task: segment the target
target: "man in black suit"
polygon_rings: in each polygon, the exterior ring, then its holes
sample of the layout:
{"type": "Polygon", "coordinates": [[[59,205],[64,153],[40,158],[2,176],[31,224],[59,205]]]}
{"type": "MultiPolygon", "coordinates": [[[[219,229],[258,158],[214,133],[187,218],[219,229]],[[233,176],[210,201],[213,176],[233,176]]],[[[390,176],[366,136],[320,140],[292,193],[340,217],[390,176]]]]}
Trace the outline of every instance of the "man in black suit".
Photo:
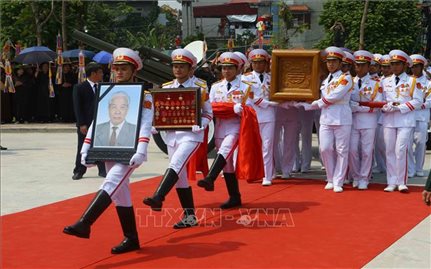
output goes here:
{"type": "MultiPolygon", "coordinates": [[[[73,173],[72,179],[77,180],[82,178],[88,168],[81,164],[81,156],[80,152],[89,127],[94,118],[95,102],[95,95],[98,82],[102,81],[103,75],[103,69],[99,64],[92,62],[86,66],[86,71],[87,80],[77,85],[73,91],[73,99],[78,138],[78,142],[75,165],[73,173]]],[[[104,163],[97,163],[99,171],[99,176],[104,177],[106,176],[106,172],[104,163]]]]}

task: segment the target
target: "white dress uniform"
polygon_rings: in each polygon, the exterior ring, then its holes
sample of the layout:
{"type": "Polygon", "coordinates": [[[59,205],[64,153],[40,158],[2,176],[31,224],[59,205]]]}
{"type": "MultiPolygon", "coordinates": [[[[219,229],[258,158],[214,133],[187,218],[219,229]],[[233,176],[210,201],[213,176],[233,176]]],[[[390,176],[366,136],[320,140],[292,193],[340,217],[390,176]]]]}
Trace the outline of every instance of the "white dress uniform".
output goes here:
{"type": "Polygon", "coordinates": [[[262,139],[262,148],[264,164],[265,176],[264,181],[271,181],[275,173],[274,168],[274,139],[275,117],[275,106],[269,101],[270,81],[271,79],[268,73],[259,74],[254,71],[243,75],[242,80],[252,84],[254,95],[254,101],[252,105],[256,112],[260,130],[260,134],[262,139]],[[259,80],[262,75],[263,81],[259,80]]]}
{"type": "MultiPolygon", "coordinates": [[[[129,186],[129,179],[135,168],[133,168],[128,165],[110,161],[106,161],[105,163],[107,174],[105,179],[100,188],[102,190],[106,191],[111,197],[116,206],[127,207],[131,207],[132,205],[129,186]]],[[[137,152],[146,155],[148,144],[150,140],[153,117],[153,102],[152,95],[148,92],[146,92],[144,98],[144,103],[148,104],[148,107],[142,107],[140,129],[138,143],[137,152]]],[[[86,154],[90,146],[93,126],[92,122],[85,139],[83,149],[81,150],[81,154],[86,154]]]]}
{"type": "MultiPolygon", "coordinates": [[[[386,147],[387,180],[388,186],[384,191],[393,191],[397,185],[400,191],[407,191],[407,157],[410,143],[411,135],[416,124],[414,109],[422,105],[423,94],[416,86],[416,79],[409,76],[404,72],[397,76],[394,74],[383,80],[384,101],[398,103],[397,110],[391,109],[391,105],[386,105],[381,110],[386,113],[383,118],[384,136],[386,147]],[[397,77],[399,80],[397,84],[397,77]]],[[[409,56],[403,52],[398,50],[390,51],[391,61],[399,61],[408,62],[409,56]]]]}
{"type": "MultiPolygon", "coordinates": [[[[386,151],[383,132],[383,121],[384,113],[380,110],[379,109],[377,113],[378,117],[378,124],[376,130],[375,140],[374,153],[374,164],[373,173],[385,173],[386,171],[386,151]]],[[[383,86],[383,80],[387,77],[383,76],[382,76],[379,78],[381,86],[383,86]]],[[[389,59],[389,55],[384,55],[382,58],[383,60],[381,61],[386,61],[385,58],[387,56],[389,59]]],[[[384,62],[382,62],[382,66],[383,65],[387,64],[384,62]]]]}
{"type": "Polygon", "coordinates": [[[334,187],[342,187],[345,178],[347,174],[347,170],[349,145],[352,121],[352,112],[349,104],[351,92],[353,85],[352,79],[350,75],[338,71],[331,74],[323,82],[321,88],[322,98],[318,100],[318,104],[321,109],[320,124],[320,152],[323,163],[326,169],[328,183],[332,183],[334,187]]]}
{"type": "MultiPolygon", "coordinates": [[[[222,170],[226,173],[234,173],[235,171],[232,155],[238,143],[240,124],[240,117],[225,119],[220,119],[219,117],[215,123],[215,131],[214,135],[215,139],[215,143],[218,150],[218,154],[222,155],[226,161],[226,164],[222,170]]],[[[241,103],[247,92],[252,92],[250,85],[244,82],[243,83],[238,75],[233,81],[229,82],[224,79],[214,83],[211,87],[209,98],[210,103],[217,102],[226,102],[241,103]],[[228,84],[230,84],[230,89],[228,89],[228,84]]],[[[252,105],[252,100],[247,97],[246,105],[252,105]]]]}
{"type": "Polygon", "coordinates": [[[349,156],[349,171],[354,181],[358,182],[360,189],[367,189],[368,181],[372,168],[373,152],[374,147],[378,116],[377,113],[378,109],[368,108],[370,107],[356,105],[356,102],[361,102],[365,101],[372,102],[380,102],[383,100],[382,91],[379,81],[371,78],[369,74],[368,74],[361,78],[355,76],[354,80],[355,86],[351,96],[352,103],[353,121],[350,141],[349,156]],[[359,89],[359,80],[361,80],[361,86],[359,89]]]}
{"type": "Polygon", "coordinates": [[[417,88],[423,92],[424,96],[424,102],[419,109],[415,110],[415,115],[416,125],[413,132],[413,139],[411,139],[410,149],[408,153],[408,176],[414,176],[415,174],[419,176],[424,176],[423,167],[425,158],[426,148],[426,143],[428,139],[428,126],[430,119],[431,95],[431,82],[424,74],[420,77],[416,78],[417,85],[416,83],[417,88]],[[415,145],[414,151],[413,149],[413,145],[415,145]]]}
{"type": "MultiPolygon", "coordinates": [[[[83,238],[90,238],[91,226],[103,213],[110,205],[112,200],[116,206],[116,209],[121,225],[124,237],[121,243],[111,249],[111,254],[118,254],[133,251],[140,248],[138,234],[136,226],[135,215],[130,195],[129,182],[129,178],[135,169],[147,159],[147,151],[153,118],[153,104],[152,96],[149,92],[145,92],[142,105],[139,134],[138,138],[136,152],[132,157],[128,165],[123,164],[111,161],[105,162],[107,173],[106,177],[99,190],[79,220],[75,224],[65,227],[63,232],[67,234],[83,238]]],[[[133,65],[136,71],[142,69],[142,62],[138,53],[128,48],[117,48],[113,53],[113,65],[133,65]]],[[[90,147],[93,126],[93,122],[90,127],[81,150],[81,163],[85,165],[87,153],[90,147]]],[[[128,79],[133,79],[133,76],[128,79]]]]}
{"type": "MultiPolygon", "coordinates": [[[[178,174],[179,178],[176,184],[176,188],[187,188],[189,187],[187,171],[186,165],[193,154],[198,148],[204,137],[204,131],[196,133],[190,131],[167,131],[166,134],[165,141],[168,147],[168,153],[170,162],[168,166],[178,174]]],[[[180,84],[176,79],[162,85],[163,88],[179,88],[181,85],[186,88],[189,87],[200,87],[201,91],[202,101],[201,126],[205,129],[212,120],[213,116],[212,109],[208,96],[206,85],[199,79],[192,77],[182,84],[180,84]]]]}
{"type": "Polygon", "coordinates": [[[283,178],[289,178],[291,173],[294,168],[295,163],[296,159],[296,147],[299,142],[299,135],[300,124],[298,120],[299,118],[299,109],[293,106],[287,107],[276,107],[276,119],[274,137],[274,155],[277,169],[281,171],[283,178]]]}
{"type": "Polygon", "coordinates": [[[300,128],[300,135],[301,147],[299,151],[299,156],[297,156],[297,161],[298,159],[300,166],[297,168],[300,168],[301,172],[305,172],[309,171],[311,167],[312,155],[312,134],[314,115],[314,111],[307,111],[302,108],[299,108],[300,128]]]}

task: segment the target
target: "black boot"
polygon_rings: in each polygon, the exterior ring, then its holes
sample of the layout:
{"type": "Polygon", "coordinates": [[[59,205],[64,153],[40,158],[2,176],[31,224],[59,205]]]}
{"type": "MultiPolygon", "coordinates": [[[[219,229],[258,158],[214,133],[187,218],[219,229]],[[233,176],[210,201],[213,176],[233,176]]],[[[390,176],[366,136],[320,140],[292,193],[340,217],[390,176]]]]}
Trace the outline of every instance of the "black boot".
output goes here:
{"type": "Polygon", "coordinates": [[[82,238],[89,238],[90,236],[91,226],[104,211],[108,208],[111,203],[111,199],[108,193],[103,190],[99,190],[95,197],[86,210],[83,214],[79,221],[72,225],[64,228],[63,232],[67,234],[76,236],[82,238]]]}
{"type": "Polygon", "coordinates": [[[229,196],[229,199],[219,207],[222,209],[227,209],[241,206],[242,202],[241,201],[241,196],[239,190],[238,181],[236,177],[235,173],[224,173],[224,175],[225,181],[229,196]]]}
{"type": "Polygon", "coordinates": [[[165,173],[163,178],[159,185],[159,186],[153,196],[154,197],[150,197],[144,198],[143,203],[149,206],[151,206],[152,210],[157,211],[161,211],[162,205],[166,195],[167,195],[176,183],[178,180],[178,176],[176,172],[172,169],[168,168],[165,173]]]}
{"type": "Polygon", "coordinates": [[[220,154],[218,154],[213,162],[209,172],[207,176],[203,180],[199,180],[197,184],[198,186],[203,188],[207,191],[214,191],[214,182],[226,164],[226,161],[224,157],[220,154]]]}
{"type": "Polygon", "coordinates": [[[173,228],[175,229],[179,229],[191,227],[196,226],[198,225],[197,220],[195,215],[194,206],[193,196],[191,187],[187,187],[189,188],[177,188],[176,190],[182,207],[183,207],[184,211],[182,220],[174,225],[173,228]]]}
{"type": "Polygon", "coordinates": [[[112,254],[119,254],[128,252],[140,249],[140,246],[136,227],[135,216],[133,207],[125,207],[117,206],[116,208],[123,232],[125,238],[123,240],[120,244],[112,248],[111,251],[112,254]]]}

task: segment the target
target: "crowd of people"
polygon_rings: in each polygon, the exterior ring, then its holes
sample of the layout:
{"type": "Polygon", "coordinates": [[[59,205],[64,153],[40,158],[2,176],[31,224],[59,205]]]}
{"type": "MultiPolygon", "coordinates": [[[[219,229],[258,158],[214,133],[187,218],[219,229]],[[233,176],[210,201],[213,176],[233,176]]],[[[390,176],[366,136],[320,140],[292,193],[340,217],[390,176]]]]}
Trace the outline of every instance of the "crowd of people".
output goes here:
{"type": "MultiPolygon", "coordinates": [[[[4,91],[5,75],[4,69],[1,73],[1,83],[2,87],[1,92],[1,123],[26,123],[35,122],[39,123],[58,122],[62,122],[71,123],[76,121],[73,105],[73,89],[78,81],[78,64],[67,61],[62,66],[62,80],[61,84],[56,84],[55,79],[56,69],[54,65],[51,66],[51,77],[49,73],[50,64],[48,62],[42,63],[38,66],[22,64],[12,63],[12,78],[14,83],[15,93],[4,91]],[[50,80],[54,90],[54,94],[50,94],[50,80]]],[[[104,76],[103,81],[109,82],[109,70],[107,66],[103,64],[104,76]]]]}
{"type": "MultiPolygon", "coordinates": [[[[193,195],[189,180],[195,171],[186,167],[205,143],[205,130],[215,117],[215,140],[217,152],[211,167],[204,172],[205,177],[197,182],[197,186],[209,192],[215,191],[214,182],[222,171],[228,194],[228,200],[220,205],[221,210],[242,206],[238,180],[262,180],[262,186],[271,186],[278,170],[285,179],[294,171],[309,172],[311,159],[311,135],[314,122],[318,133],[320,157],[327,181],[324,189],[339,193],[343,192],[343,185],[351,180],[354,188],[366,190],[374,167],[387,175],[386,192],[408,192],[407,181],[409,176],[424,175],[423,169],[426,135],[430,118],[431,98],[431,84],[424,70],[426,59],[420,55],[408,55],[400,50],[393,50],[387,55],[378,55],[362,50],[351,53],[336,47],[329,47],[320,55],[327,68],[320,87],[321,98],[310,103],[291,101],[277,102],[270,100],[270,56],[264,49],[254,49],[246,56],[239,52],[226,52],[219,55],[216,69],[222,76],[209,87],[205,81],[195,76],[197,61],[191,52],[184,49],[176,49],[172,54],[172,68],[175,79],[162,85],[165,90],[197,86],[202,95],[201,104],[200,125],[193,125],[190,130],[168,130],[166,136],[169,158],[169,164],[154,194],[143,199],[143,203],[160,212],[166,197],[175,185],[184,216],[173,228],[178,229],[189,228],[197,225],[193,195]],[[243,71],[249,66],[251,71],[243,71]]],[[[134,211],[129,190],[129,177],[148,157],[147,149],[151,133],[158,132],[153,126],[153,115],[163,112],[162,103],[154,103],[150,92],[145,91],[139,134],[136,144],[136,151],[128,164],[110,160],[105,162],[106,176],[97,194],[77,222],[64,228],[63,233],[89,239],[92,225],[111,204],[115,203],[124,238],[122,242],[110,250],[114,255],[140,249],[134,211]]],[[[134,82],[136,71],[142,69],[142,61],[137,53],[127,48],[120,48],[114,51],[114,70],[118,83],[134,82]]],[[[87,122],[81,136],[85,134],[77,155],[82,166],[89,166],[87,157],[92,144],[92,125],[87,122]]],[[[123,116],[121,122],[110,122],[105,142],[112,146],[116,145],[124,120],[123,116]]],[[[93,94],[99,68],[87,68],[88,86],[85,90],[93,94]]],[[[429,204],[430,179],[423,194],[424,201],[429,204]]],[[[128,109],[128,101],[122,97],[124,110],[128,109]]],[[[81,130],[78,124],[78,135],[81,130]]]]}

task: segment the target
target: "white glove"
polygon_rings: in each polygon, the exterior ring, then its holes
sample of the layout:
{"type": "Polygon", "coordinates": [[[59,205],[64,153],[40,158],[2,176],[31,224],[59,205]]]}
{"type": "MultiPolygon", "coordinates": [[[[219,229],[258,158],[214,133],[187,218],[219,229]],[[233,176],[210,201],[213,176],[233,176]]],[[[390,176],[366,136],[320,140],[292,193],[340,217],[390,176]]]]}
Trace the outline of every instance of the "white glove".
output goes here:
{"type": "Polygon", "coordinates": [[[352,112],[359,112],[360,110],[359,103],[354,101],[350,101],[350,105],[352,112]]]}
{"type": "Polygon", "coordinates": [[[201,132],[206,128],[202,127],[201,127],[197,125],[193,125],[192,128],[192,132],[195,133],[199,133],[201,132]]]}
{"type": "Polygon", "coordinates": [[[288,109],[292,107],[292,106],[295,107],[296,102],[292,101],[287,101],[282,103],[281,103],[277,106],[284,108],[284,109],[288,109]]]}
{"type": "Polygon", "coordinates": [[[92,167],[96,165],[94,164],[88,164],[86,163],[87,153],[85,152],[86,153],[81,153],[81,164],[89,168],[90,167],[92,167]]]}
{"type": "Polygon", "coordinates": [[[387,113],[394,112],[395,110],[392,104],[393,103],[388,103],[386,104],[382,107],[382,111],[387,113]]]}
{"type": "Polygon", "coordinates": [[[294,107],[299,108],[303,107],[304,109],[305,105],[309,105],[308,104],[303,102],[295,102],[293,105],[294,107]]]}
{"type": "Polygon", "coordinates": [[[153,126],[151,128],[151,132],[154,136],[154,134],[158,134],[158,133],[157,129],[153,126]]]}
{"type": "Polygon", "coordinates": [[[235,113],[240,116],[241,116],[243,109],[242,104],[238,103],[236,104],[235,104],[233,108],[235,113]]]}
{"type": "Polygon", "coordinates": [[[268,101],[268,105],[271,106],[276,107],[280,104],[278,102],[272,101],[268,101]]]}
{"type": "Polygon", "coordinates": [[[319,101],[314,101],[310,104],[306,103],[302,103],[302,105],[306,111],[319,109],[318,102],[319,101]]]}
{"type": "Polygon", "coordinates": [[[129,166],[132,168],[136,168],[140,166],[145,160],[146,159],[146,155],[141,153],[135,153],[132,157],[129,163],[129,166]]]}

